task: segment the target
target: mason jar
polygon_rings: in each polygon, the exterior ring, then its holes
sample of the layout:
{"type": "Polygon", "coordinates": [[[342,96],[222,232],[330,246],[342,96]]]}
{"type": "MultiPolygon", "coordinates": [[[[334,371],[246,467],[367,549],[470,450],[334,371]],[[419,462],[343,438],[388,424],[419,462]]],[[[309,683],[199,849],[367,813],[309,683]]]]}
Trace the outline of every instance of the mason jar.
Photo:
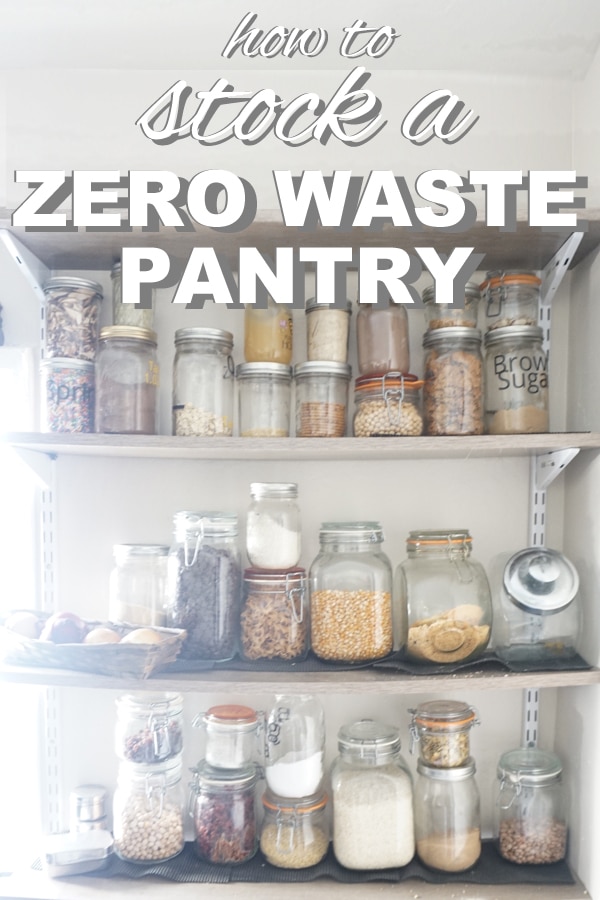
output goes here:
{"type": "Polygon", "coordinates": [[[272,793],[280,797],[297,799],[318,793],[323,787],[325,751],[325,720],[323,707],[318,698],[310,694],[296,694],[276,693],[272,707],[266,715],[264,742],[265,778],[267,786],[272,793]]]}
{"type": "Polygon", "coordinates": [[[471,660],[481,655],[489,643],[492,619],[492,607],[490,587],[483,565],[471,558],[472,538],[468,530],[441,530],[437,531],[411,531],[407,540],[407,558],[396,569],[396,583],[397,595],[403,607],[403,618],[408,628],[405,651],[408,658],[421,662],[449,664],[471,660]]]}
{"type": "Polygon", "coordinates": [[[507,271],[505,272],[488,272],[486,280],[481,284],[481,290],[485,303],[486,326],[488,330],[510,326],[538,326],[541,279],[531,272],[507,271]]]}
{"type": "Polygon", "coordinates": [[[341,728],[338,733],[338,754],[331,768],[331,781],[333,812],[333,851],[338,862],[347,868],[365,870],[401,867],[410,863],[415,851],[412,778],[401,754],[401,740],[396,727],[369,719],[363,719],[341,728]]]}
{"type": "Polygon", "coordinates": [[[343,437],[346,432],[346,419],[348,396],[348,386],[351,376],[351,367],[343,363],[311,361],[296,365],[295,370],[296,398],[296,437],[343,437]]]}
{"type": "Polygon", "coordinates": [[[116,700],[117,714],[115,733],[115,752],[119,759],[133,763],[152,764],[164,762],[180,755],[183,747],[183,698],[181,694],[173,692],[152,692],[154,693],[125,694],[116,700]]]}
{"type": "Polygon", "coordinates": [[[330,830],[327,814],[327,795],[322,793],[313,796],[296,799],[282,798],[267,790],[263,795],[262,800],[264,815],[261,829],[260,848],[268,863],[277,867],[292,869],[302,869],[318,864],[328,852],[330,830]]]}
{"type": "Polygon", "coordinates": [[[304,568],[296,567],[273,571],[250,567],[244,570],[240,624],[240,655],[247,660],[274,659],[296,661],[307,658],[309,646],[309,603],[307,575],[304,568]]]}
{"type": "Polygon", "coordinates": [[[350,324],[352,309],[352,305],[349,300],[342,306],[332,304],[318,303],[316,298],[311,298],[306,301],[305,313],[306,323],[306,349],[308,361],[326,361],[347,364],[348,359],[350,324]]]}
{"type": "Polygon", "coordinates": [[[251,566],[261,569],[280,571],[298,566],[301,553],[301,521],[298,503],[298,487],[297,483],[281,482],[253,482],[250,486],[251,501],[248,508],[246,522],[246,550],[251,566]]]}
{"type": "Polygon", "coordinates": [[[392,599],[392,573],[390,561],[381,549],[383,531],[379,522],[327,522],[322,524],[319,532],[320,550],[309,571],[312,651],[321,659],[345,662],[364,662],[382,658],[392,651],[394,643],[392,599]]]}
{"type": "Polygon", "coordinates": [[[470,732],[472,727],[479,723],[476,710],[468,704],[460,701],[446,700],[435,700],[421,703],[416,709],[408,710],[413,714],[410,728],[411,742],[411,753],[418,747],[421,760],[429,767],[452,768],[466,765],[470,755],[470,732]]]}
{"type": "Polygon", "coordinates": [[[258,848],[257,788],[258,772],[254,766],[231,769],[217,769],[203,762],[194,771],[194,779],[191,785],[189,809],[194,825],[195,849],[200,859],[206,862],[222,864],[239,864],[247,861],[254,856],[258,848]]]}
{"type": "Polygon", "coordinates": [[[111,622],[126,623],[142,626],[166,626],[167,557],[170,549],[168,545],[146,544],[118,544],[113,546],[114,565],[109,578],[109,617],[111,622]]]}
{"type": "Polygon", "coordinates": [[[215,768],[236,769],[247,767],[263,757],[259,746],[259,734],[261,730],[261,720],[258,712],[250,707],[239,704],[224,704],[211,707],[194,718],[192,725],[203,730],[205,736],[203,757],[207,764],[215,768]]]}
{"type": "Polygon", "coordinates": [[[96,364],[96,431],[100,433],[129,434],[157,434],[159,370],[156,333],[151,330],[127,326],[109,326],[101,329],[96,364]]]}
{"type": "Polygon", "coordinates": [[[543,347],[543,329],[537,326],[510,326],[489,330],[484,337],[485,355],[485,411],[486,431],[491,434],[544,433],[549,430],[548,395],[548,356],[543,347]]]}
{"type": "Polygon", "coordinates": [[[175,333],[175,352],[173,368],[173,391],[172,398],[173,420],[173,434],[181,436],[230,436],[233,432],[233,412],[234,366],[231,354],[233,347],[233,335],[229,332],[218,328],[179,328],[175,333]]]}
{"type": "Polygon", "coordinates": [[[431,328],[423,336],[424,358],[423,399],[425,427],[425,433],[433,436],[482,434],[484,429],[484,414],[483,391],[484,386],[483,361],[481,350],[481,331],[471,327],[431,328]]]}
{"type": "Polygon", "coordinates": [[[423,429],[423,421],[420,409],[420,391],[423,383],[413,375],[403,375],[398,372],[391,372],[381,376],[362,376],[356,379],[354,392],[355,408],[353,423],[353,436],[366,437],[388,436],[392,435],[419,436],[423,429]]]}
{"type": "Polygon", "coordinates": [[[258,363],[252,362],[239,365],[236,370],[239,393],[239,433],[241,437],[290,437],[292,366],[275,363],[258,363]]]}
{"type": "Polygon", "coordinates": [[[426,287],[422,294],[422,298],[424,306],[426,326],[429,329],[434,329],[450,327],[468,327],[477,328],[480,296],[480,287],[473,282],[467,282],[465,286],[463,306],[458,306],[448,303],[436,303],[435,284],[426,287]]]}
{"type": "Polygon", "coordinates": [[[84,360],[54,357],[43,360],[40,365],[41,379],[41,432],[53,432],[93,433],[95,429],[95,366],[93,362],[84,360]]]}
{"type": "Polygon", "coordinates": [[[100,310],[103,297],[103,289],[99,283],[75,276],[57,276],[49,279],[44,286],[44,344],[46,357],[57,357],[95,361],[98,346],[100,310]]]}
{"type": "Polygon", "coordinates": [[[149,303],[143,305],[123,302],[122,277],[122,264],[119,260],[113,266],[111,270],[112,300],[113,325],[134,326],[153,330],[154,320],[153,296],[151,292],[149,303]]]}
{"type": "Polygon", "coordinates": [[[365,303],[359,304],[356,329],[359,375],[382,375],[389,371],[408,373],[410,369],[410,357],[408,327],[408,318],[405,306],[390,301],[385,305],[365,303]]]}
{"type": "Polygon", "coordinates": [[[244,316],[244,357],[246,363],[271,363],[289,366],[292,360],[293,348],[293,326],[292,309],[290,305],[277,303],[269,296],[266,307],[262,308],[256,305],[246,304],[244,316]]]}

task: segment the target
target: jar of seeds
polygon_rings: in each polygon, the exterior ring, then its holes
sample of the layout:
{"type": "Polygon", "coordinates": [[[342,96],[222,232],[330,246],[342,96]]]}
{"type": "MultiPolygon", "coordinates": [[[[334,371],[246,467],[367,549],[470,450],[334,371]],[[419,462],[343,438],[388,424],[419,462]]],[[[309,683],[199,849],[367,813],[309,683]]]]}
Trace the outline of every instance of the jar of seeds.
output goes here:
{"type": "Polygon", "coordinates": [[[98,345],[100,308],[103,297],[102,286],[96,282],[74,276],[57,276],[48,280],[44,286],[45,306],[44,313],[45,357],[59,357],[95,361],[98,345]]]}

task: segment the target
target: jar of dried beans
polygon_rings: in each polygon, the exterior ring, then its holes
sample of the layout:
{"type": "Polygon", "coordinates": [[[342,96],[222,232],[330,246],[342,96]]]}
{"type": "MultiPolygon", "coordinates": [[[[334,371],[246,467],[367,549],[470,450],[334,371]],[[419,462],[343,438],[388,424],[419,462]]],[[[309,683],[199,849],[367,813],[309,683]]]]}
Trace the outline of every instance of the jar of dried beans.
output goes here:
{"type": "Polygon", "coordinates": [[[238,366],[236,370],[236,376],[238,384],[239,414],[239,433],[241,437],[290,437],[292,366],[275,363],[246,363],[238,366]]]}
{"type": "Polygon", "coordinates": [[[233,433],[233,410],[234,366],[232,357],[233,337],[230,332],[211,328],[186,328],[175,331],[175,353],[173,369],[173,435],[228,436],[233,433]]]}
{"type": "Polygon", "coordinates": [[[305,658],[308,652],[309,622],[308,591],[306,571],[300,567],[272,571],[250,567],[244,570],[241,614],[240,649],[242,657],[248,660],[273,659],[299,660],[305,658]]]}
{"type": "Polygon", "coordinates": [[[423,346],[425,350],[423,390],[425,433],[429,435],[457,435],[480,434],[484,431],[483,374],[483,360],[481,350],[481,333],[478,329],[467,327],[436,328],[426,331],[423,338],[423,346]]]}
{"type": "Polygon", "coordinates": [[[244,318],[244,356],[246,363],[254,363],[261,362],[288,365],[292,362],[293,340],[293,322],[291,305],[277,303],[269,296],[265,306],[246,304],[244,318]]]}
{"type": "Polygon", "coordinates": [[[258,736],[260,729],[260,716],[253,708],[237,704],[225,704],[211,707],[205,712],[198,714],[193,721],[192,725],[203,730],[205,737],[203,757],[207,764],[215,768],[236,769],[250,766],[258,757],[262,757],[258,742],[258,736]]]}
{"type": "Polygon", "coordinates": [[[157,340],[155,331],[129,326],[110,326],[101,329],[96,366],[96,431],[100,433],[125,434],[157,434],[159,370],[157,355],[157,340]]]}
{"type": "Polygon", "coordinates": [[[117,699],[117,720],[115,732],[115,752],[120,759],[134,763],[153,764],[163,762],[179,755],[183,747],[183,698],[180,693],[155,693],[127,694],[117,699]]]}
{"type": "Polygon", "coordinates": [[[340,363],[348,363],[349,336],[352,307],[350,300],[341,306],[331,304],[319,303],[315,297],[307,300],[305,309],[306,321],[307,361],[326,361],[340,363]]]}
{"type": "Polygon", "coordinates": [[[448,700],[435,700],[422,703],[415,709],[409,710],[412,714],[411,732],[411,753],[417,745],[421,759],[429,766],[449,768],[465,765],[470,755],[470,730],[478,721],[475,709],[464,702],[448,700]]]}
{"type": "Polygon", "coordinates": [[[470,327],[474,328],[477,326],[480,295],[480,289],[478,285],[472,282],[467,282],[464,291],[464,301],[461,306],[447,303],[436,303],[435,284],[424,289],[422,296],[425,313],[426,326],[430,329],[435,329],[447,327],[470,327]]]}
{"type": "Polygon", "coordinates": [[[351,375],[351,368],[348,364],[310,361],[295,366],[296,402],[296,437],[344,437],[346,430],[346,415],[349,383],[351,375]]]}
{"type": "Polygon", "coordinates": [[[211,863],[228,864],[242,863],[252,858],[258,849],[257,799],[256,792],[258,776],[256,768],[252,766],[236,769],[216,769],[203,762],[194,771],[194,779],[190,786],[190,813],[194,823],[195,849],[201,860],[211,863]]]}
{"type": "Polygon", "coordinates": [[[484,343],[486,349],[485,360],[485,398],[486,430],[492,434],[543,433],[549,430],[548,397],[548,357],[543,345],[543,329],[537,326],[512,326],[504,328],[496,328],[486,333],[484,343]]]}
{"type": "Polygon", "coordinates": [[[48,280],[44,286],[45,306],[44,315],[45,357],[59,357],[95,361],[98,345],[100,309],[103,298],[103,289],[98,283],[74,276],[57,276],[48,280]]]}
{"type": "Polygon", "coordinates": [[[372,374],[384,374],[391,371],[405,373],[410,372],[410,358],[408,328],[408,318],[405,306],[390,301],[386,304],[360,303],[356,328],[359,375],[372,374]]]}
{"type": "Polygon", "coordinates": [[[403,375],[397,372],[390,372],[383,376],[361,376],[355,380],[355,410],[353,422],[353,434],[359,437],[370,437],[395,435],[414,436],[422,435],[423,421],[420,409],[420,390],[423,384],[412,375],[403,375]]]}
{"type": "Polygon", "coordinates": [[[504,272],[489,272],[486,279],[480,287],[485,303],[486,329],[490,330],[510,326],[538,326],[539,312],[541,279],[532,272],[508,271],[504,272]]]}
{"type": "Polygon", "coordinates": [[[261,830],[260,848],[269,863],[278,867],[292,869],[306,868],[315,865],[323,859],[329,848],[329,825],[327,819],[327,796],[323,794],[292,800],[280,797],[267,790],[262,799],[264,814],[261,830]]]}

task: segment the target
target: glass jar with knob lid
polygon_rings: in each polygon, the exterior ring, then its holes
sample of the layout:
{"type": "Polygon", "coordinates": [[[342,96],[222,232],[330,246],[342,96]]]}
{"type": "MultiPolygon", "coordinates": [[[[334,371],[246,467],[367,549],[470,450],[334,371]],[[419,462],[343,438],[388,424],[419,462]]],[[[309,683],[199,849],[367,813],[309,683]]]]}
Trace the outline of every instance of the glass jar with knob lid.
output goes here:
{"type": "Polygon", "coordinates": [[[411,753],[418,747],[421,759],[429,766],[447,768],[466,765],[470,755],[470,729],[479,722],[476,710],[468,704],[460,701],[446,700],[435,700],[421,703],[417,708],[409,710],[412,714],[412,720],[410,728],[411,742],[411,753]]]}
{"type": "Polygon", "coordinates": [[[327,815],[327,795],[322,793],[309,797],[294,799],[278,797],[267,789],[262,798],[264,816],[261,828],[260,848],[269,863],[278,867],[292,869],[301,869],[315,865],[322,860],[328,851],[330,830],[327,815]]]}
{"type": "Polygon", "coordinates": [[[233,337],[230,332],[219,329],[194,327],[179,329],[175,332],[175,354],[173,366],[173,431],[174,435],[216,436],[230,436],[233,432],[234,365],[231,353],[233,346],[233,337]]]}

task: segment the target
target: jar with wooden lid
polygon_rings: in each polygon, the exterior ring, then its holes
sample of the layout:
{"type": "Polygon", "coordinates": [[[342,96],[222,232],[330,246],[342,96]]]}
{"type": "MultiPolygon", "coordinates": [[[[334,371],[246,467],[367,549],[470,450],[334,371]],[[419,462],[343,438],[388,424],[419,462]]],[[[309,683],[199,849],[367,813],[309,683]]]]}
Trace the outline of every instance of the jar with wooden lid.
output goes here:
{"type": "Polygon", "coordinates": [[[240,653],[245,660],[276,659],[296,661],[306,658],[309,646],[309,615],[307,575],[305,569],[298,567],[279,570],[271,570],[249,567],[244,570],[240,627],[240,653]]]}
{"type": "Polygon", "coordinates": [[[246,304],[244,318],[244,358],[246,363],[276,363],[282,365],[291,365],[293,350],[293,321],[291,305],[277,303],[269,296],[265,306],[246,304]]]}
{"type": "Polygon", "coordinates": [[[484,301],[486,324],[487,330],[512,326],[537,326],[539,321],[539,312],[541,279],[532,272],[510,270],[502,272],[488,272],[487,277],[480,287],[484,301]]]}
{"type": "Polygon", "coordinates": [[[429,329],[423,336],[424,358],[423,399],[425,433],[429,435],[463,435],[482,434],[484,429],[484,402],[483,395],[484,385],[483,362],[481,350],[481,332],[473,327],[456,327],[429,329]]]}
{"type": "Polygon", "coordinates": [[[157,434],[158,409],[159,366],[157,356],[157,340],[155,331],[131,326],[110,326],[101,329],[96,364],[96,431],[100,433],[127,434],[157,434]]]}
{"type": "Polygon", "coordinates": [[[391,371],[405,373],[410,372],[410,357],[408,323],[408,316],[404,305],[390,302],[383,304],[360,303],[356,328],[359,375],[382,375],[391,371]]]}
{"type": "Polygon", "coordinates": [[[421,412],[420,391],[423,383],[413,375],[404,375],[399,372],[390,372],[382,376],[361,376],[356,379],[354,391],[355,407],[353,422],[353,436],[364,437],[391,436],[420,436],[424,426],[421,412]]]}
{"type": "Polygon", "coordinates": [[[194,327],[179,329],[175,332],[175,354],[173,364],[173,389],[172,394],[173,434],[181,436],[231,436],[233,431],[234,364],[231,354],[233,347],[233,334],[221,329],[194,327]]]}
{"type": "Polygon", "coordinates": [[[343,437],[346,432],[346,418],[348,395],[348,387],[351,376],[351,367],[345,363],[310,361],[296,365],[295,370],[296,400],[296,437],[343,437]]]}
{"type": "Polygon", "coordinates": [[[348,301],[342,305],[326,303],[319,303],[316,298],[309,298],[306,302],[305,312],[306,320],[306,348],[308,361],[325,361],[346,364],[348,360],[349,339],[352,304],[348,301]]]}
{"type": "Polygon", "coordinates": [[[260,730],[260,717],[258,712],[252,708],[241,704],[221,704],[212,707],[196,716],[191,725],[202,729],[205,737],[203,757],[207,764],[217,769],[237,769],[249,766],[261,758],[258,737],[260,730]]]}
{"type": "Polygon", "coordinates": [[[428,329],[433,329],[449,327],[477,327],[479,306],[481,293],[479,286],[473,282],[467,282],[464,291],[464,300],[461,306],[448,303],[436,303],[435,283],[425,288],[422,294],[422,298],[424,306],[426,325],[428,329]]]}
{"type": "Polygon", "coordinates": [[[421,760],[429,766],[449,768],[465,765],[470,755],[470,729],[479,722],[476,710],[467,703],[450,700],[435,700],[421,703],[416,709],[408,710],[413,714],[410,728],[411,742],[411,754],[418,748],[421,760]]]}
{"type": "Polygon", "coordinates": [[[484,337],[485,355],[485,412],[486,430],[491,434],[546,433],[549,428],[548,395],[548,356],[543,346],[543,329],[537,326],[513,326],[489,330],[484,337]]]}
{"type": "Polygon", "coordinates": [[[328,851],[330,830],[327,814],[327,795],[323,793],[297,799],[279,797],[267,789],[262,798],[264,814],[261,830],[260,848],[268,863],[281,868],[301,869],[316,865],[324,858],[328,851]]]}

